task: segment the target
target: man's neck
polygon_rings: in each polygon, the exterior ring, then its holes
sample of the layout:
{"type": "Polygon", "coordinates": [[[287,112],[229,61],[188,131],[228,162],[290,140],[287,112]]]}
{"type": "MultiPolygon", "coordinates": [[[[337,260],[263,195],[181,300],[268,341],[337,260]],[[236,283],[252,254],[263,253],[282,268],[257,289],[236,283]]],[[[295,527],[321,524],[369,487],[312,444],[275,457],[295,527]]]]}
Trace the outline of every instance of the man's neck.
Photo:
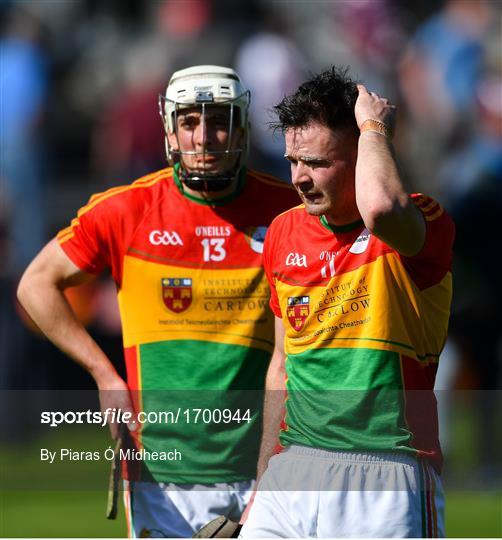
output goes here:
{"type": "Polygon", "coordinates": [[[358,210],[356,210],[345,215],[338,215],[335,217],[325,213],[325,218],[327,223],[335,227],[344,227],[348,225],[354,224],[362,219],[360,214],[358,210]]]}

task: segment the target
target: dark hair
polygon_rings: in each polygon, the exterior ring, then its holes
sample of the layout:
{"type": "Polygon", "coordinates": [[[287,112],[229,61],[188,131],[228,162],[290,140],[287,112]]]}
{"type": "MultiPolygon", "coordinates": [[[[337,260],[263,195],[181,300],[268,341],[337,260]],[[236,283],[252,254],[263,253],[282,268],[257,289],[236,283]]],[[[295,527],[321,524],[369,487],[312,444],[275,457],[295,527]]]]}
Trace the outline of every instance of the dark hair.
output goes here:
{"type": "Polygon", "coordinates": [[[333,66],[332,67],[314,76],[299,86],[295,93],[285,97],[274,109],[278,117],[278,121],[270,123],[272,128],[284,131],[290,128],[304,127],[314,120],[334,130],[342,128],[351,128],[358,133],[358,128],[354,113],[354,108],[358,93],[356,83],[347,74],[349,69],[333,66]]]}

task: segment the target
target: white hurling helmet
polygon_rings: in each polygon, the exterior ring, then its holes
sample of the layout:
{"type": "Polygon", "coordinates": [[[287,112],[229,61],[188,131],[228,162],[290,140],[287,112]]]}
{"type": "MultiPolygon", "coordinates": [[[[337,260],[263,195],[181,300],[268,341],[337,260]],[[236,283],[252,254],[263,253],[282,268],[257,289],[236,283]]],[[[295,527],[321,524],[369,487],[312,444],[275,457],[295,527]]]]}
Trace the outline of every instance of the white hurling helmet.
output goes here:
{"type": "Polygon", "coordinates": [[[237,174],[245,159],[248,145],[248,111],[250,100],[250,92],[245,88],[236,72],[229,68],[211,65],[202,65],[179,70],[173,74],[168,84],[165,95],[159,97],[159,107],[166,135],[165,141],[167,158],[170,164],[180,163],[180,175],[182,180],[193,189],[217,190],[224,189],[237,174]],[[229,106],[228,144],[225,150],[182,151],[173,149],[169,142],[167,135],[175,133],[177,138],[177,115],[185,108],[200,107],[203,126],[205,123],[205,114],[211,105],[229,106]],[[186,171],[183,158],[187,155],[201,155],[203,160],[207,156],[216,154],[228,157],[229,169],[210,174],[203,169],[186,171]],[[241,145],[236,148],[231,148],[233,132],[238,126],[244,133],[241,145]]]}

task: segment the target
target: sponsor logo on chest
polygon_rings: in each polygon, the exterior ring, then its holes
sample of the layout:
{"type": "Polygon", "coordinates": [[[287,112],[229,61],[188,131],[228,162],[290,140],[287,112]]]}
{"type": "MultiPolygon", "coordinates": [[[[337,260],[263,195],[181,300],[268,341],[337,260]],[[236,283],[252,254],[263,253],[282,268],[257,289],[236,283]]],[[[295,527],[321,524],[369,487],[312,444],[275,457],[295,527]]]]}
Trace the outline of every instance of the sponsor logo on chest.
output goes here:
{"type": "Polygon", "coordinates": [[[300,296],[298,297],[288,297],[287,308],[287,316],[290,323],[294,330],[298,332],[302,329],[309,314],[309,306],[310,296],[300,296]]]}
{"type": "Polygon", "coordinates": [[[188,309],[192,303],[192,278],[161,278],[162,292],[162,298],[165,306],[174,313],[180,313],[188,309]]]}

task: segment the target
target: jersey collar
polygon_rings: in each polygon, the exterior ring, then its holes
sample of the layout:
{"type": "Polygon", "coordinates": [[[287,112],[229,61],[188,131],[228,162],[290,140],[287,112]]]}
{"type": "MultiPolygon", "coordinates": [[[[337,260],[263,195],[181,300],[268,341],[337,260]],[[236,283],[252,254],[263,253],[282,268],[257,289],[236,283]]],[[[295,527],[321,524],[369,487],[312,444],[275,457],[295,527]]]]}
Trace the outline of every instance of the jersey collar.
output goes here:
{"type": "Polygon", "coordinates": [[[365,224],[362,219],[356,221],[345,225],[338,226],[329,224],[324,214],[319,219],[323,227],[330,231],[334,233],[344,233],[349,232],[358,228],[365,224]]]}

